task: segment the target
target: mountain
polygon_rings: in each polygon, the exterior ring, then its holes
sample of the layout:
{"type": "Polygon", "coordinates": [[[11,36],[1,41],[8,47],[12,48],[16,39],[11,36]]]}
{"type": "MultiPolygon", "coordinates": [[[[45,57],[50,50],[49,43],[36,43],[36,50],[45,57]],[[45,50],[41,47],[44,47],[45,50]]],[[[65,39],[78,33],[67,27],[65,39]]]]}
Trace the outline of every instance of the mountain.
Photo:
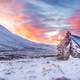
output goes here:
{"type": "Polygon", "coordinates": [[[42,51],[44,52],[45,51],[53,53],[54,49],[55,51],[56,46],[54,46],[43,44],[37,43],[24,39],[21,37],[12,33],[9,31],[8,32],[8,28],[7,30],[4,26],[0,25],[0,52],[2,52],[3,50],[3,52],[7,50],[8,51],[21,51],[19,50],[28,51],[26,52],[32,51],[33,53],[33,51],[37,52],[42,51]]]}

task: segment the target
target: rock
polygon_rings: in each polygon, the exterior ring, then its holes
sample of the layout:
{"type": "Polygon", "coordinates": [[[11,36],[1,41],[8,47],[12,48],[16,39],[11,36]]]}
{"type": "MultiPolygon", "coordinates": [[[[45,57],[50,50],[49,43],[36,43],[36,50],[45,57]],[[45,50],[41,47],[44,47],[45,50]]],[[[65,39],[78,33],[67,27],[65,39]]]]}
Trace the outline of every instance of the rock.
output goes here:
{"type": "Polygon", "coordinates": [[[57,57],[58,60],[68,60],[70,56],[69,53],[68,54],[64,56],[65,55],[58,54],[57,57]]]}

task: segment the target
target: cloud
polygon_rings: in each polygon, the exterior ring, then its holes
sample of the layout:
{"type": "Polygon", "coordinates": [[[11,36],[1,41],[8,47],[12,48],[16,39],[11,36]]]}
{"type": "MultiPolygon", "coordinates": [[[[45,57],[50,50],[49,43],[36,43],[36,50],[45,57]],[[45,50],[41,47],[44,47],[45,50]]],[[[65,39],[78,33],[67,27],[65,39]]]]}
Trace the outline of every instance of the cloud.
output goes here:
{"type": "Polygon", "coordinates": [[[67,28],[66,27],[65,25],[69,26],[65,23],[65,19],[71,15],[72,14],[71,10],[63,8],[53,5],[51,5],[47,3],[45,3],[45,1],[38,0],[34,0],[34,2],[30,0],[27,0],[26,3],[26,4],[30,4],[31,5],[27,6],[27,10],[25,7],[26,13],[27,14],[31,17],[29,18],[32,24],[35,25],[35,24],[41,26],[42,26],[47,29],[47,28],[51,28],[52,30],[52,26],[54,30],[55,26],[57,28],[61,28],[59,29],[63,28],[67,28]]]}
{"type": "Polygon", "coordinates": [[[35,42],[47,43],[51,43],[50,44],[55,42],[59,43],[60,39],[58,42],[58,36],[61,36],[62,38],[63,33],[60,31],[63,31],[67,29],[70,29],[71,25],[65,22],[67,20],[72,16],[76,9],[79,9],[76,4],[78,3],[76,2],[77,3],[71,2],[71,0],[33,0],[35,1],[31,0],[0,0],[0,24],[4,25],[6,28],[18,35],[35,42]],[[70,1],[70,3],[68,2],[70,1]]]}

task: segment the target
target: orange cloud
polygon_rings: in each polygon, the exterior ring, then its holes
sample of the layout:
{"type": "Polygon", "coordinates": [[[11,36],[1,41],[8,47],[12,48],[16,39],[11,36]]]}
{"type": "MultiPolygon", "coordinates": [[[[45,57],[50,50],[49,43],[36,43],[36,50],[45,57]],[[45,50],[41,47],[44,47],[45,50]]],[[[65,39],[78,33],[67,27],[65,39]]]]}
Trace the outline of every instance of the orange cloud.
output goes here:
{"type": "Polygon", "coordinates": [[[25,24],[23,25],[23,24],[18,27],[15,27],[15,31],[17,35],[18,34],[20,36],[21,36],[26,39],[37,42],[45,42],[46,41],[47,43],[47,40],[43,37],[44,31],[43,29],[36,28],[32,26],[29,24],[25,24]]]}
{"type": "Polygon", "coordinates": [[[69,22],[73,27],[75,29],[80,29],[80,16],[78,15],[74,15],[76,16],[72,16],[69,20],[69,22]]]}
{"type": "Polygon", "coordinates": [[[45,37],[44,33],[47,31],[39,28],[36,28],[32,26],[30,25],[32,24],[26,24],[22,25],[24,24],[20,25],[19,27],[15,27],[15,33],[20,36],[31,41],[38,42],[39,43],[52,44],[52,45],[55,44],[56,45],[60,43],[60,42],[63,38],[63,33],[61,33],[55,36],[49,37],[45,37]]]}
{"type": "Polygon", "coordinates": [[[80,12],[77,12],[69,18],[67,19],[67,23],[71,25],[72,26],[72,30],[75,34],[80,35],[80,12]]]}

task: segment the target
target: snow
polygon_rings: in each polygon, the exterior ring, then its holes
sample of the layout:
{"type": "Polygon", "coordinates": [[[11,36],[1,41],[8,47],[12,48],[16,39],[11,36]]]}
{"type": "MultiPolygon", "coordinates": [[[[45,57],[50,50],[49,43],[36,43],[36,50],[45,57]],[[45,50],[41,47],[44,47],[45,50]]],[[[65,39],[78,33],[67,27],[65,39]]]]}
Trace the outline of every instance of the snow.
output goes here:
{"type": "Polygon", "coordinates": [[[18,59],[7,61],[3,61],[5,60],[0,61],[0,80],[56,80],[56,78],[63,77],[69,78],[71,80],[80,80],[80,59],[76,58],[74,58],[70,57],[70,59],[66,61],[60,61],[53,58],[38,58],[28,59],[30,58],[26,59],[18,59]]]}

